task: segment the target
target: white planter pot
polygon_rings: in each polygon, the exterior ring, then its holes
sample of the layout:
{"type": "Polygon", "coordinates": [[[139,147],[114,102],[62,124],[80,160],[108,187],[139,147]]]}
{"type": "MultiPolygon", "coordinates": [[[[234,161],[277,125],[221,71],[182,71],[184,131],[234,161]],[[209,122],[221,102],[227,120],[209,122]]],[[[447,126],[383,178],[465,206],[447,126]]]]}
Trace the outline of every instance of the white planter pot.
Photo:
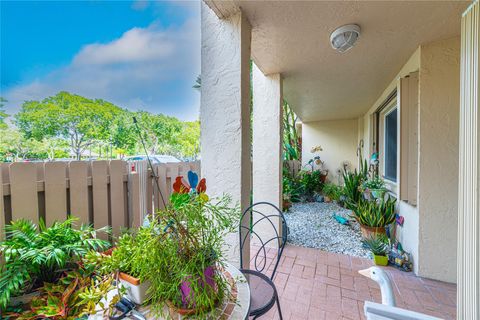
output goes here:
{"type": "Polygon", "coordinates": [[[120,286],[125,288],[127,297],[133,302],[140,305],[144,303],[147,298],[148,298],[147,291],[151,285],[149,281],[146,281],[142,283],[136,282],[139,284],[135,284],[135,281],[131,281],[132,280],[128,278],[134,278],[129,276],[125,277],[120,276],[119,281],[120,279],[120,286]]]}

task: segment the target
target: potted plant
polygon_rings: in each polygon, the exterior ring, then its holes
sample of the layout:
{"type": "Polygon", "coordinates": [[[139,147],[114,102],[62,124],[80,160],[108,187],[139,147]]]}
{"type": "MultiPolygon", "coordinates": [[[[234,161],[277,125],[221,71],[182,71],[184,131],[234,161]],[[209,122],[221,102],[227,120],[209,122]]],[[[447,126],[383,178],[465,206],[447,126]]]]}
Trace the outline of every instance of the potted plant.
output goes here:
{"type": "Polygon", "coordinates": [[[341,191],[340,187],[332,183],[328,183],[323,186],[322,191],[324,195],[325,202],[337,201],[340,197],[341,191]]]}
{"type": "Polygon", "coordinates": [[[388,238],[383,234],[377,234],[367,238],[362,239],[362,243],[366,248],[372,252],[374,261],[376,265],[383,266],[387,266],[389,261],[387,256],[388,242],[388,238]]]}
{"type": "Polygon", "coordinates": [[[153,220],[151,223],[147,223],[135,230],[131,230],[121,235],[116,242],[114,248],[102,253],[94,252],[90,252],[86,255],[85,260],[90,266],[96,266],[97,273],[102,275],[115,274],[121,287],[129,298],[137,304],[142,305],[148,298],[148,290],[150,286],[150,282],[147,273],[143,271],[153,267],[148,264],[149,250],[149,243],[153,243],[162,241],[162,237],[160,233],[160,228],[153,220]]]}
{"type": "Polygon", "coordinates": [[[206,194],[205,178],[198,183],[198,178],[189,171],[188,183],[178,176],[174,185],[174,192],[170,198],[171,206],[156,215],[158,221],[165,231],[165,235],[160,245],[152,246],[149,257],[151,265],[160,266],[148,271],[151,276],[150,302],[154,305],[156,310],[161,310],[162,306],[167,305],[172,313],[186,315],[195,314],[201,317],[207,313],[223,300],[228,283],[222,272],[224,260],[223,253],[225,235],[236,230],[240,215],[238,206],[232,206],[231,198],[227,195],[211,200],[206,194]]]}
{"type": "Polygon", "coordinates": [[[385,234],[385,227],[389,225],[395,221],[395,211],[396,199],[389,196],[385,198],[369,200],[361,198],[353,207],[353,217],[359,222],[363,237],[368,238],[375,234],[380,233],[385,234]]]}
{"type": "Polygon", "coordinates": [[[377,175],[374,176],[374,177],[363,182],[362,187],[364,194],[365,198],[370,199],[370,197],[372,197],[376,199],[379,199],[384,197],[386,192],[385,184],[384,180],[377,175]]]}
{"type": "MultiPolygon", "coordinates": [[[[41,218],[37,227],[32,221],[22,220],[14,221],[5,227],[7,237],[0,245],[0,256],[3,256],[5,263],[0,266],[0,309],[6,310],[8,306],[20,304],[27,308],[32,301],[36,303],[35,309],[42,312],[49,308],[42,309],[38,306],[53,289],[56,293],[61,289],[54,287],[62,284],[66,274],[80,270],[82,257],[90,250],[104,250],[110,246],[109,242],[96,238],[96,233],[101,230],[95,230],[88,226],[81,226],[79,230],[74,228],[76,218],[69,218],[65,221],[53,223],[52,227],[47,227],[41,218]]],[[[67,308],[61,312],[67,314],[67,308]]],[[[63,304],[69,300],[65,298],[63,304]]],[[[43,316],[48,319],[48,314],[43,316]]]]}

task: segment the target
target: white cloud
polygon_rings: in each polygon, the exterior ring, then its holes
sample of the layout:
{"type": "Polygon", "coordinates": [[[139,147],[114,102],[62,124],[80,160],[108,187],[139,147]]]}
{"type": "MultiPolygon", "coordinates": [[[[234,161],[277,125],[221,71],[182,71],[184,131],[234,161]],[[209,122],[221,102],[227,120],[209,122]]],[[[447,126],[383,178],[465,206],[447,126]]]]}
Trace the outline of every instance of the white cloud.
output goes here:
{"type": "Polygon", "coordinates": [[[106,44],[91,44],[86,46],[74,57],[73,64],[77,65],[102,64],[128,63],[154,61],[168,57],[174,53],[176,46],[175,39],[172,39],[168,31],[161,32],[157,31],[155,27],[152,26],[146,29],[138,28],[134,28],[124,33],[122,37],[106,44]]]}
{"type": "Polygon", "coordinates": [[[154,23],[146,28],[134,28],[127,31],[119,38],[107,43],[95,43],[84,46],[73,58],[71,63],[29,83],[24,83],[7,89],[2,95],[8,100],[7,109],[10,113],[16,112],[24,101],[42,99],[63,90],[93,98],[101,98],[130,109],[140,109],[169,114],[185,119],[196,119],[198,115],[199,101],[199,94],[191,88],[200,70],[200,24],[197,16],[179,27],[165,29],[154,23]]]}

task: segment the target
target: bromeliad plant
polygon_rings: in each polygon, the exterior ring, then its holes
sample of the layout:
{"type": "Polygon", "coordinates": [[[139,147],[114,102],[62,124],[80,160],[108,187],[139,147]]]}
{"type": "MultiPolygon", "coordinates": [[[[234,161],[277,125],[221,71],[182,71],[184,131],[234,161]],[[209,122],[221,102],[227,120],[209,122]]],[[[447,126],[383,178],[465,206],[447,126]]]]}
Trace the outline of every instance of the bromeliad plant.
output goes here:
{"type": "Polygon", "coordinates": [[[81,226],[79,230],[74,228],[76,218],[69,218],[63,222],[54,222],[51,227],[47,227],[41,219],[37,227],[33,222],[25,220],[17,220],[6,226],[6,240],[0,243],[0,255],[4,258],[5,262],[0,268],[0,309],[5,309],[10,301],[11,297],[29,293],[49,283],[55,284],[64,276],[65,272],[77,269],[79,260],[90,250],[103,250],[109,247],[109,242],[96,238],[97,232],[102,231],[107,232],[106,228],[97,230],[87,226],[81,226]]]}

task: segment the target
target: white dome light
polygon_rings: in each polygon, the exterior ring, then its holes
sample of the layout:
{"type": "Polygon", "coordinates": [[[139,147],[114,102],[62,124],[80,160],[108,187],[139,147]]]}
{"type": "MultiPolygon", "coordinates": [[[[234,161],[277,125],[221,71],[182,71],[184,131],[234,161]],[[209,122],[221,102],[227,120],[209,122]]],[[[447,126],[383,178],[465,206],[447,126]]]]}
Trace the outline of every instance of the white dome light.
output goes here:
{"type": "Polygon", "coordinates": [[[330,40],[332,48],[342,53],[352,48],[358,39],[360,35],[360,27],[354,23],[349,25],[345,25],[338,28],[330,34],[330,40]]]}

